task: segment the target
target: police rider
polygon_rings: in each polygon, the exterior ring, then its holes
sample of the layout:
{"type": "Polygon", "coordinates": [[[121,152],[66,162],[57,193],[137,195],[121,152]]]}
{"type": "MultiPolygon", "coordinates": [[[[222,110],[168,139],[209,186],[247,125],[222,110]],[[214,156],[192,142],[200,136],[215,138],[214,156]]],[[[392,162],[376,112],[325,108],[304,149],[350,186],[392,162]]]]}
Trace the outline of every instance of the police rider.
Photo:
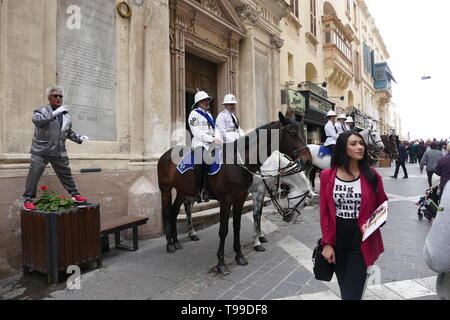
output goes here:
{"type": "Polygon", "coordinates": [[[346,122],[345,120],[346,126],[347,127],[349,131],[353,130],[354,122],[352,117],[350,116],[348,116],[346,122]]]}
{"type": "Polygon", "coordinates": [[[339,134],[340,134],[348,130],[347,126],[346,126],[345,122],[347,118],[348,117],[344,114],[340,114],[338,118],[337,117],[338,122],[335,125],[337,129],[339,134]]]}
{"type": "Polygon", "coordinates": [[[208,198],[205,187],[206,164],[204,163],[203,154],[204,150],[211,152],[214,148],[215,145],[221,145],[222,141],[220,133],[216,126],[214,119],[209,111],[211,102],[213,98],[203,91],[196,92],[192,109],[188,119],[191,132],[193,136],[192,141],[192,148],[195,149],[194,154],[196,155],[195,164],[196,187],[198,196],[197,201],[199,203],[204,201],[207,202],[208,198]],[[199,152],[199,148],[202,148],[201,152],[199,152]],[[201,155],[201,159],[197,158],[201,155]]]}
{"type": "Polygon", "coordinates": [[[328,111],[327,116],[328,121],[325,126],[324,130],[327,138],[324,144],[325,148],[326,147],[333,153],[335,148],[336,142],[339,134],[338,130],[335,125],[335,123],[337,115],[333,110],[329,110],[331,111],[328,111]]]}
{"type": "Polygon", "coordinates": [[[244,132],[241,130],[238,118],[235,114],[235,110],[237,102],[235,96],[232,94],[227,94],[224,98],[222,105],[224,106],[224,110],[217,116],[216,123],[217,127],[221,134],[224,143],[232,142],[244,136],[244,132]]]}

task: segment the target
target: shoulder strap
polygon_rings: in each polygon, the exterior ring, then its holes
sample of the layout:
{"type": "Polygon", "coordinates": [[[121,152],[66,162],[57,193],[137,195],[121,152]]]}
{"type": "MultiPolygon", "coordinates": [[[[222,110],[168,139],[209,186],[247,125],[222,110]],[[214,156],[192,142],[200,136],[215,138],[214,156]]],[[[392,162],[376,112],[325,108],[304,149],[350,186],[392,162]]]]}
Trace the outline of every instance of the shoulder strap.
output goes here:
{"type": "Polygon", "coordinates": [[[214,129],[216,128],[215,123],[213,119],[207,114],[197,109],[195,111],[202,116],[211,124],[214,129]]]}

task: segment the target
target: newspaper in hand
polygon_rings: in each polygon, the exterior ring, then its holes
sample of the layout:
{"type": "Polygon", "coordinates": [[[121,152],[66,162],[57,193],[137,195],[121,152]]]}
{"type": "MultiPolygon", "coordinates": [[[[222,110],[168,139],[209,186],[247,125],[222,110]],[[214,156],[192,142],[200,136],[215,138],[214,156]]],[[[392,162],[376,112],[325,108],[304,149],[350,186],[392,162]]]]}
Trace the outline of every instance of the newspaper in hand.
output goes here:
{"type": "Polygon", "coordinates": [[[362,241],[366,240],[368,237],[382,225],[386,222],[388,213],[388,201],[386,201],[378,207],[368,220],[364,226],[366,226],[362,239],[362,241]]]}

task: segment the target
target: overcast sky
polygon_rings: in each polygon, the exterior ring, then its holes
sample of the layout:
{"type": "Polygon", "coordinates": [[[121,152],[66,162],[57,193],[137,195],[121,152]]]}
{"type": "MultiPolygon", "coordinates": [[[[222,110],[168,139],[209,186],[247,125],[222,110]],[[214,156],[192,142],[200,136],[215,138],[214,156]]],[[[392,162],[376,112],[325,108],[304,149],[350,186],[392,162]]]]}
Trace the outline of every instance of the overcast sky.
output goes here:
{"type": "Polygon", "coordinates": [[[409,131],[412,139],[417,138],[450,138],[450,85],[449,81],[450,65],[450,48],[448,15],[450,11],[450,0],[365,0],[371,14],[374,19],[390,55],[388,63],[398,84],[393,83],[393,100],[402,119],[402,129],[404,136],[409,131]],[[421,76],[431,76],[430,80],[421,80],[421,76]]]}

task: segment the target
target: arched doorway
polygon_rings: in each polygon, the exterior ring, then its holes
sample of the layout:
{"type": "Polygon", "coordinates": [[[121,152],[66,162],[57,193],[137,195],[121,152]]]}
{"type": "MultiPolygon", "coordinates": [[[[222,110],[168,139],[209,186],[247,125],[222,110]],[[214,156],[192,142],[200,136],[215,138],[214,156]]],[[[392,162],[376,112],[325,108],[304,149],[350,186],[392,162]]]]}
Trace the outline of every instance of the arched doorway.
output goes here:
{"type": "Polygon", "coordinates": [[[315,67],[312,63],[307,63],[305,69],[305,80],[313,83],[317,83],[318,81],[318,75],[317,71],[315,67]]]}
{"type": "Polygon", "coordinates": [[[352,92],[351,89],[348,93],[348,97],[347,102],[348,100],[348,106],[349,108],[354,107],[354,97],[352,92]]]}
{"type": "Polygon", "coordinates": [[[323,11],[325,16],[330,15],[336,15],[336,12],[333,6],[330,2],[326,1],[324,4],[323,11]]]}

